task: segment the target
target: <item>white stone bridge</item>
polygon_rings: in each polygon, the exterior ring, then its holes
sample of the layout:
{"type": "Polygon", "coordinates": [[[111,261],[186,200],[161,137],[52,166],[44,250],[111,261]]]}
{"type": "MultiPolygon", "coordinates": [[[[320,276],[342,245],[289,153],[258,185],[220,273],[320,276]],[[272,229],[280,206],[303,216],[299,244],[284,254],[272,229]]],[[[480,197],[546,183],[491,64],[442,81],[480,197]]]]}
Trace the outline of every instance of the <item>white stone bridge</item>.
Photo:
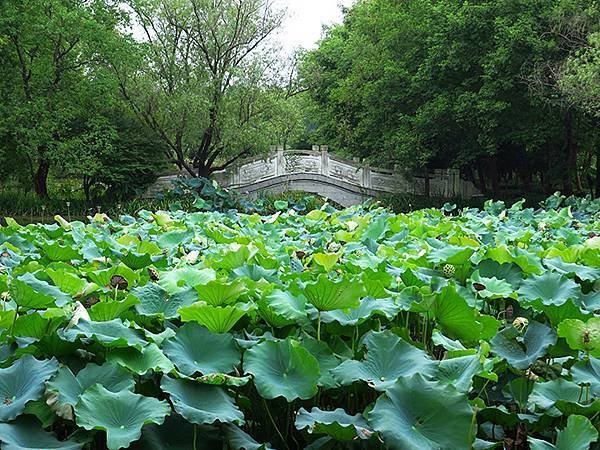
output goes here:
{"type": "MultiPolygon", "coordinates": [[[[299,191],[317,194],[331,200],[344,207],[359,204],[369,199],[396,193],[405,193],[424,195],[426,190],[425,177],[418,176],[409,178],[396,171],[371,167],[356,160],[349,160],[329,153],[326,146],[313,146],[312,150],[284,150],[280,148],[272,149],[269,154],[241,161],[223,171],[213,173],[213,178],[223,187],[246,194],[252,198],[265,193],[278,193],[290,191],[299,191]]],[[[451,198],[456,197],[469,198],[480,193],[472,183],[461,178],[458,170],[454,169],[435,170],[429,177],[429,188],[431,196],[451,198]]],[[[149,190],[149,194],[168,189],[170,182],[179,176],[160,177],[154,186],[149,190]]]]}

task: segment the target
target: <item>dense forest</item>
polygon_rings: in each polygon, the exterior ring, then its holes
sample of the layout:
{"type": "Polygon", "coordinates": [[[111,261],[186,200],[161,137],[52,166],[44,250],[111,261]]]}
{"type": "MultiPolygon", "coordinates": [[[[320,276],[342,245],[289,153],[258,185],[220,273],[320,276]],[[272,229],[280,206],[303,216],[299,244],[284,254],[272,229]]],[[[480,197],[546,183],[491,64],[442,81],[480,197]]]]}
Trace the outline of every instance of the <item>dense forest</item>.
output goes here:
{"type": "Polygon", "coordinates": [[[498,195],[501,184],[512,184],[527,193],[535,183],[547,193],[559,189],[567,193],[589,193],[591,189],[600,190],[597,159],[600,153],[600,4],[595,1],[546,0],[428,1],[368,0],[359,2],[346,14],[344,24],[329,30],[316,51],[308,55],[304,69],[311,86],[310,95],[316,106],[313,118],[318,127],[320,137],[333,147],[382,163],[392,163],[421,172],[440,167],[458,167],[483,190],[498,195]]]}
{"type": "Polygon", "coordinates": [[[462,176],[472,180],[485,194],[497,196],[507,187],[520,192],[599,194],[600,183],[600,4],[592,0],[407,1],[389,0],[360,0],[346,11],[343,23],[326,29],[316,49],[285,56],[278,47],[277,36],[286,12],[263,0],[224,1],[194,0],[3,0],[0,11],[0,185],[35,192],[41,199],[49,196],[49,180],[77,180],[67,195],[132,195],[167,170],[207,176],[247,156],[267,151],[271,144],[302,147],[315,143],[328,144],[333,151],[361,158],[380,166],[397,166],[408,173],[423,175],[435,168],[460,167],[462,176]]]}

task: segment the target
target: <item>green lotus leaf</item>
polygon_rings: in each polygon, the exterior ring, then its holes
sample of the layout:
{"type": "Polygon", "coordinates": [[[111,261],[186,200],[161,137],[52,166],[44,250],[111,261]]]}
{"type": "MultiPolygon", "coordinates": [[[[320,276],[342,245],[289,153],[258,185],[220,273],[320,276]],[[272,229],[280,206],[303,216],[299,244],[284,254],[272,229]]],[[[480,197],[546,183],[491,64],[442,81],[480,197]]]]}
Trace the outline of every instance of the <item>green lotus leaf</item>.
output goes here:
{"type": "Polygon", "coordinates": [[[455,337],[464,343],[476,343],[482,340],[487,340],[495,334],[501,323],[493,317],[481,314],[475,309],[469,306],[466,300],[457,292],[455,287],[450,285],[444,288],[435,296],[430,308],[430,317],[435,318],[436,322],[443,333],[451,337],[455,337]]]}
{"type": "Polygon", "coordinates": [[[199,285],[205,284],[216,279],[216,272],[211,268],[198,269],[191,267],[183,267],[159,274],[160,278],[158,284],[166,290],[171,295],[187,288],[194,288],[199,285]]]}
{"type": "Polygon", "coordinates": [[[488,299],[507,298],[514,297],[514,289],[509,283],[503,280],[500,280],[495,277],[482,277],[478,270],[471,275],[471,281],[474,289],[479,297],[488,299]]]}
{"type": "Polygon", "coordinates": [[[166,249],[174,249],[176,250],[179,245],[187,244],[193,237],[195,233],[191,230],[174,230],[164,233],[160,234],[157,239],[157,243],[161,248],[166,249]]]}
{"type": "Polygon", "coordinates": [[[65,261],[76,260],[81,259],[81,256],[77,250],[70,245],[62,245],[56,241],[49,241],[38,245],[42,248],[47,257],[52,261],[65,261]]]}
{"type": "Polygon", "coordinates": [[[102,301],[95,304],[88,310],[92,321],[103,322],[107,322],[112,320],[121,318],[127,311],[138,303],[139,299],[132,295],[128,295],[123,301],[102,301]]]}
{"type": "Polygon", "coordinates": [[[237,277],[242,278],[247,278],[253,281],[258,282],[262,280],[271,281],[276,280],[277,269],[268,269],[256,264],[247,264],[237,268],[231,272],[237,277]]]}
{"type": "Polygon", "coordinates": [[[139,281],[139,274],[124,264],[121,263],[115,266],[100,270],[94,270],[86,271],[86,277],[99,286],[107,288],[111,288],[111,278],[116,275],[122,276],[127,282],[129,286],[133,286],[139,281]]]}
{"type": "Polygon", "coordinates": [[[571,299],[578,299],[581,294],[581,289],[578,284],[562,275],[554,272],[546,272],[540,276],[533,275],[524,280],[518,291],[519,298],[526,302],[532,302],[539,300],[546,305],[562,305],[571,299]]]}
{"type": "Polygon", "coordinates": [[[179,313],[183,322],[196,322],[204,326],[214,333],[228,333],[238,321],[252,308],[252,304],[242,304],[238,303],[235,305],[221,307],[209,305],[205,302],[197,302],[189,306],[179,309],[179,313]]]}
{"type": "Polygon", "coordinates": [[[335,322],[345,326],[354,326],[363,322],[374,315],[379,315],[391,320],[398,315],[400,308],[391,298],[377,299],[370,297],[366,297],[362,299],[358,308],[348,310],[348,311],[341,310],[327,311],[321,314],[322,321],[326,323],[335,322]]]}
{"type": "Polygon", "coordinates": [[[60,290],[59,288],[37,278],[32,273],[28,272],[13,279],[10,284],[9,289],[11,296],[20,307],[28,309],[43,309],[57,306],[61,307],[64,306],[72,301],[71,297],[60,290]]]}
{"type": "Polygon", "coordinates": [[[297,398],[304,399],[309,399],[317,393],[317,387],[320,377],[319,361],[297,342],[289,338],[282,341],[263,341],[245,352],[244,357],[244,372],[254,375],[254,383],[259,393],[263,398],[272,399],[283,396],[289,403],[297,398]]]}
{"type": "Polygon", "coordinates": [[[4,450],[55,450],[81,450],[84,445],[70,440],[60,441],[51,433],[44,431],[40,423],[35,419],[28,416],[24,416],[11,423],[0,423],[0,447],[4,450]]]}
{"type": "Polygon", "coordinates": [[[139,314],[149,316],[157,316],[168,319],[178,318],[178,309],[193,304],[197,299],[196,293],[192,288],[179,291],[173,295],[169,295],[167,291],[157,284],[150,283],[142,287],[136,288],[131,293],[140,300],[134,307],[139,314]]]}
{"type": "Polygon", "coordinates": [[[231,424],[227,424],[223,426],[225,436],[229,447],[233,450],[274,450],[269,444],[260,444],[249,435],[237,426],[231,424]]]}
{"type": "Polygon", "coordinates": [[[434,330],[432,334],[432,340],[433,344],[443,347],[447,352],[447,356],[450,358],[456,358],[456,357],[473,355],[477,353],[477,350],[473,348],[467,348],[459,341],[450,339],[445,336],[437,330],[434,330]]]}
{"type": "Polygon", "coordinates": [[[484,256],[500,264],[514,263],[526,274],[540,274],[544,272],[544,268],[539,257],[526,250],[515,247],[509,248],[503,244],[502,246],[490,248],[489,247],[484,256]]]}
{"type": "Polygon", "coordinates": [[[580,385],[589,385],[590,392],[596,397],[600,398],[600,359],[591,357],[583,361],[579,361],[571,367],[571,370],[573,381],[580,385]]]}
{"type": "Polygon", "coordinates": [[[555,305],[544,305],[539,299],[529,304],[532,309],[538,312],[544,313],[554,327],[556,327],[563,321],[567,319],[578,319],[584,321],[591,317],[591,313],[583,310],[571,300],[569,300],[565,303],[559,306],[555,305]]]}
{"type": "Polygon", "coordinates": [[[596,442],[598,438],[598,432],[592,423],[584,416],[573,415],[568,418],[566,427],[558,432],[555,446],[539,439],[528,437],[528,441],[530,445],[531,450],[588,450],[593,442],[596,442]]]}
{"type": "Polygon", "coordinates": [[[198,373],[205,375],[210,374],[231,373],[240,362],[241,354],[232,335],[228,334],[216,334],[195,323],[187,323],[180,328],[174,337],[164,341],[163,350],[165,354],[175,365],[180,373],[186,376],[193,376],[198,373]]]}
{"type": "Polygon", "coordinates": [[[586,322],[576,319],[569,319],[562,321],[558,327],[558,335],[565,338],[570,348],[577,350],[582,350],[587,352],[596,358],[600,358],[600,317],[593,317],[586,322]]]}
{"type": "Polygon", "coordinates": [[[339,408],[332,411],[324,411],[318,408],[314,407],[310,412],[301,407],[296,416],[295,425],[297,429],[302,430],[307,429],[309,434],[325,434],[330,436],[339,441],[351,441],[356,438],[365,439],[369,439],[373,433],[365,419],[359,414],[353,416],[346,413],[343,409],[339,408]]]}
{"type": "Polygon", "coordinates": [[[452,385],[460,392],[468,393],[472,387],[473,381],[473,377],[482,372],[484,368],[479,355],[467,355],[443,360],[439,362],[438,370],[435,379],[443,383],[447,383],[452,385]]]}
{"type": "Polygon", "coordinates": [[[231,304],[236,302],[242,294],[246,292],[246,286],[242,283],[238,281],[230,282],[226,282],[215,280],[195,287],[198,297],[202,301],[204,301],[208,304],[214,306],[222,306],[231,304]]]}
{"type": "Polygon", "coordinates": [[[218,253],[217,257],[211,257],[210,267],[217,269],[221,269],[232,270],[242,266],[253,261],[255,256],[258,252],[258,249],[252,245],[233,243],[225,247],[228,249],[218,253]]]}
{"type": "Polygon", "coordinates": [[[435,372],[435,364],[425,352],[413,346],[389,331],[371,332],[364,338],[364,344],[367,349],[366,357],[363,361],[349,360],[344,361],[336,368],[332,370],[334,377],[343,384],[350,384],[358,380],[364,381],[377,390],[384,390],[391,386],[401,377],[409,377],[414,374],[419,373],[426,377],[432,376],[435,372]]]}
{"type": "Polygon", "coordinates": [[[124,390],[114,393],[97,384],[84,391],[75,407],[76,421],[77,425],[87,430],[106,430],[108,450],[115,450],[128,447],[130,443],[140,438],[142,426],[150,423],[161,424],[170,413],[171,409],[167,402],[147,397],[124,390]]]}
{"type": "Polygon", "coordinates": [[[447,243],[432,239],[428,239],[427,241],[433,248],[427,255],[427,260],[435,264],[445,264],[460,265],[465,263],[471,256],[475,252],[475,248],[451,245],[447,243]]]}
{"type": "Polygon", "coordinates": [[[550,415],[555,416],[560,415],[562,411],[567,411],[577,409],[579,413],[587,415],[600,411],[600,398],[596,398],[588,393],[586,398],[586,393],[585,389],[570,381],[562,379],[557,379],[551,381],[540,383],[535,383],[532,391],[528,399],[528,408],[533,411],[543,411],[550,415]]]}
{"type": "Polygon", "coordinates": [[[334,354],[334,353],[327,343],[323,341],[320,341],[305,333],[302,337],[302,346],[305,348],[316,358],[319,365],[320,372],[320,376],[318,385],[327,389],[338,387],[339,383],[335,379],[332,372],[340,363],[340,358],[334,354]]]}
{"type": "Polygon", "coordinates": [[[330,311],[344,309],[357,308],[360,304],[360,298],[365,295],[365,288],[359,283],[345,278],[336,282],[329,279],[326,274],[321,274],[314,283],[307,283],[304,288],[304,294],[309,302],[320,311],[330,311]]]}
{"type": "Polygon", "coordinates": [[[428,450],[451,449],[469,449],[476,432],[471,432],[473,412],[466,396],[456,391],[454,387],[424,380],[419,374],[410,377],[400,378],[380,396],[368,417],[369,421],[373,428],[381,434],[385,444],[391,448],[428,450]]]}
{"type": "Polygon", "coordinates": [[[278,289],[275,289],[265,297],[265,299],[272,310],[278,315],[288,320],[295,321],[301,321],[306,320],[307,313],[306,310],[306,299],[302,296],[294,296],[291,292],[278,289]]]}
{"type": "Polygon", "coordinates": [[[339,258],[339,255],[335,253],[315,253],[313,256],[313,261],[320,266],[324,268],[327,273],[332,270],[338,262],[339,258]]]}
{"type": "Polygon", "coordinates": [[[58,369],[58,363],[54,358],[49,360],[38,360],[29,355],[27,355],[16,361],[9,367],[0,369],[0,420],[5,422],[12,420],[23,413],[27,402],[39,399],[42,395],[44,391],[44,384],[58,369]]]}
{"type": "Polygon", "coordinates": [[[17,315],[17,311],[15,310],[2,310],[4,311],[0,311],[0,329],[2,328],[7,329],[11,327],[15,321],[17,315]]]}
{"type": "Polygon", "coordinates": [[[175,411],[187,420],[192,423],[200,425],[207,424],[212,424],[216,422],[243,424],[244,420],[243,414],[237,407],[231,397],[227,395],[226,391],[219,387],[199,383],[187,380],[178,380],[167,377],[163,377],[161,384],[161,388],[168,393],[173,404],[175,411]]]}
{"type": "Polygon", "coordinates": [[[58,404],[75,406],[86,389],[98,383],[111,392],[119,392],[123,390],[133,391],[135,383],[131,375],[126,371],[120,367],[114,364],[104,364],[100,366],[95,364],[90,363],[75,375],[72,372],[68,367],[61,367],[55,377],[47,383],[47,390],[58,394],[58,404]]]}
{"type": "Polygon", "coordinates": [[[556,343],[557,339],[555,331],[551,328],[538,322],[531,321],[527,327],[523,335],[515,328],[511,326],[504,329],[497,333],[490,342],[492,352],[502,358],[506,359],[509,364],[514,367],[522,370],[526,369],[538,359],[546,354],[548,347],[556,343]]]}
{"type": "Polygon", "coordinates": [[[12,328],[12,334],[15,336],[31,337],[36,339],[40,339],[55,332],[62,323],[64,318],[60,317],[45,317],[48,310],[43,312],[32,310],[29,314],[25,314],[17,317],[12,328]]]}
{"type": "Polygon", "coordinates": [[[523,280],[523,271],[515,264],[506,263],[504,264],[500,264],[495,261],[489,259],[485,259],[478,264],[476,268],[480,275],[481,276],[487,278],[495,278],[499,280],[505,281],[510,284],[513,290],[517,290],[523,280]]]}
{"type": "Polygon", "coordinates": [[[69,329],[59,331],[59,335],[64,339],[68,341],[73,342],[82,337],[90,338],[98,342],[108,348],[129,347],[133,347],[140,350],[148,343],[143,339],[143,334],[139,331],[128,327],[119,318],[114,320],[103,322],[97,322],[82,320],[76,325],[69,329]]]}
{"type": "Polygon", "coordinates": [[[590,267],[574,263],[568,263],[559,258],[544,259],[544,264],[550,269],[563,275],[576,275],[580,280],[593,281],[600,279],[600,268],[590,267]]]}
{"type": "Polygon", "coordinates": [[[133,450],[189,450],[193,448],[194,436],[196,437],[196,442],[197,448],[221,448],[222,442],[219,429],[212,426],[200,426],[192,424],[178,415],[174,414],[166,418],[163,424],[159,425],[154,424],[150,424],[143,427],[141,439],[133,443],[130,447],[133,450]]]}
{"type": "Polygon", "coordinates": [[[120,258],[123,263],[128,267],[133,270],[137,270],[145,268],[151,265],[163,256],[153,256],[149,253],[145,253],[132,251],[126,251],[120,258]]]}
{"type": "Polygon", "coordinates": [[[76,271],[69,264],[60,263],[46,268],[46,272],[56,286],[63,292],[75,297],[82,294],[87,291],[88,293],[93,292],[93,287],[90,291],[90,285],[95,287],[97,290],[97,286],[91,284],[86,280],[80,277],[76,271]]]}
{"type": "Polygon", "coordinates": [[[112,349],[108,356],[107,360],[127,369],[132,372],[138,375],[144,375],[151,370],[157,373],[169,373],[174,370],[175,366],[170,359],[166,357],[156,344],[153,343],[146,346],[140,351],[134,348],[118,348],[112,349]]]}

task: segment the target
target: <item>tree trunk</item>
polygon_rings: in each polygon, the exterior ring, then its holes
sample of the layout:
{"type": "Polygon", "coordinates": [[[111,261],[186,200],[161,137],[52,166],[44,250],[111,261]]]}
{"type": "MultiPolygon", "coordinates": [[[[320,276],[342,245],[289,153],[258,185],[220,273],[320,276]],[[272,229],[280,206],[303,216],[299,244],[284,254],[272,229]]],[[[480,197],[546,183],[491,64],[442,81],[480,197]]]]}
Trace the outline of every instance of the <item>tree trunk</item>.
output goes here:
{"type": "Polygon", "coordinates": [[[565,135],[565,149],[567,166],[563,182],[564,190],[566,195],[573,195],[573,180],[576,179],[577,173],[577,146],[573,136],[573,121],[572,112],[570,109],[566,111],[564,119],[565,135]]]}
{"type": "Polygon", "coordinates": [[[36,194],[41,198],[48,198],[47,181],[48,173],[49,175],[50,164],[48,161],[42,158],[40,159],[38,164],[38,168],[36,172],[34,181],[36,194]]]}
{"type": "Polygon", "coordinates": [[[492,155],[489,160],[489,166],[491,186],[492,192],[494,199],[498,199],[500,191],[499,184],[499,179],[497,163],[497,155],[492,155]]]}

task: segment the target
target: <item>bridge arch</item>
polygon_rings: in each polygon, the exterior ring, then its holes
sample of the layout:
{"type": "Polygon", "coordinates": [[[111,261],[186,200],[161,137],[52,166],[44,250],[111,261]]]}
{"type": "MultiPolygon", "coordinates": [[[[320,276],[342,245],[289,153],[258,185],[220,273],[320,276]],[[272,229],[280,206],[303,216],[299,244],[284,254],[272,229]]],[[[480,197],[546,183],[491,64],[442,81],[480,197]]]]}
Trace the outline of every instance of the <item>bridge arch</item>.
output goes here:
{"type": "MultiPolygon", "coordinates": [[[[397,172],[386,169],[376,168],[330,154],[326,146],[314,146],[312,150],[289,150],[277,149],[264,156],[243,160],[225,170],[213,173],[213,178],[223,187],[236,190],[251,197],[256,197],[263,193],[278,193],[292,191],[300,191],[312,193],[328,198],[342,206],[351,206],[379,196],[400,193],[424,195],[426,183],[424,177],[413,177],[409,179],[397,172]]],[[[460,178],[458,170],[449,169],[435,171],[429,178],[430,195],[450,198],[455,197],[468,198],[479,193],[472,183],[460,178]]],[[[152,191],[164,190],[176,176],[160,178],[152,191]]]]}

